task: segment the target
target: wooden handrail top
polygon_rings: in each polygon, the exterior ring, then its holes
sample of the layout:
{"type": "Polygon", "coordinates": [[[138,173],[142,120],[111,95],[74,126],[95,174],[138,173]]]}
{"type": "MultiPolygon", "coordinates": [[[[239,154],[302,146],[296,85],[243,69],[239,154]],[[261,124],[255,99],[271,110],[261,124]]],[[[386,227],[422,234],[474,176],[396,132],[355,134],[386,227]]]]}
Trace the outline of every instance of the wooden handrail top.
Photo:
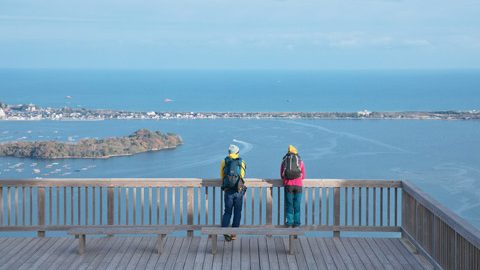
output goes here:
{"type": "MultiPolygon", "coordinates": [[[[217,187],[221,186],[221,179],[181,178],[91,178],[72,178],[70,179],[14,179],[0,180],[0,187],[16,186],[33,187],[83,187],[87,186],[104,187],[217,187]]],[[[353,180],[331,179],[304,179],[304,187],[367,187],[390,188],[397,188],[402,187],[402,182],[397,180],[353,180]]],[[[247,187],[280,187],[284,185],[280,179],[267,179],[247,178],[245,181],[247,187]]]]}
{"type": "Polygon", "coordinates": [[[467,222],[452,211],[441,205],[440,203],[411,183],[407,181],[402,181],[404,191],[414,198],[421,204],[439,218],[447,224],[454,230],[463,237],[478,248],[480,248],[480,230],[474,227],[474,226],[467,222]]]}

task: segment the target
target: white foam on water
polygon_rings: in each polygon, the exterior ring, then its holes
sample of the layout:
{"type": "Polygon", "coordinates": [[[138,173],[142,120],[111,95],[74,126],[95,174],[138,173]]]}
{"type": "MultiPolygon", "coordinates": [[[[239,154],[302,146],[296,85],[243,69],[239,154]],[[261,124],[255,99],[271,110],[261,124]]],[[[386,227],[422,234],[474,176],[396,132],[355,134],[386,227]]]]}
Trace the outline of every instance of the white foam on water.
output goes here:
{"type": "Polygon", "coordinates": [[[240,150],[240,153],[243,154],[250,152],[253,148],[253,144],[246,142],[241,140],[233,139],[233,142],[241,144],[243,147],[244,148],[240,150]]]}
{"type": "Polygon", "coordinates": [[[321,131],[329,133],[334,135],[341,136],[360,141],[366,142],[393,150],[403,153],[412,153],[412,152],[399,147],[388,144],[374,139],[368,138],[358,135],[346,132],[342,132],[336,131],[326,128],[322,126],[304,123],[293,121],[287,121],[287,120],[283,122],[286,122],[292,124],[308,127],[314,128],[321,131]]]}

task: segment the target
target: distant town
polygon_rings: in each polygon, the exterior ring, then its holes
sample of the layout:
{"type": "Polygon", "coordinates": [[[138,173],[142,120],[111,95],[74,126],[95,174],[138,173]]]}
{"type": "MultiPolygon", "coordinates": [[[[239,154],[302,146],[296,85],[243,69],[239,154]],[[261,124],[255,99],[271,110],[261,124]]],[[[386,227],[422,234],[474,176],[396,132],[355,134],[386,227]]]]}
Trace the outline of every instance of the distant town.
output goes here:
{"type": "Polygon", "coordinates": [[[383,112],[377,112],[365,110],[356,112],[158,112],[154,111],[142,112],[138,112],[117,110],[97,109],[75,108],[70,107],[54,108],[47,107],[43,108],[33,104],[27,104],[11,105],[0,102],[0,120],[25,120],[29,121],[36,120],[92,121],[116,119],[117,120],[159,120],[182,119],[387,119],[438,120],[480,120],[480,111],[475,110],[467,111],[433,111],[429,112],[423,111],[383,112]]]}

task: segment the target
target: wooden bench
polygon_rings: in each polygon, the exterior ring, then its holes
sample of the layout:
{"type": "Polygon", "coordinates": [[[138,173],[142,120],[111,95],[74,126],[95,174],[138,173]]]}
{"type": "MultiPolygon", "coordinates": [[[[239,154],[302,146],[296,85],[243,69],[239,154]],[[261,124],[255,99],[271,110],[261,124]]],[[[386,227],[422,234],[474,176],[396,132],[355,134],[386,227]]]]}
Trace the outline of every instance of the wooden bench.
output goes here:
{"type": "Polygon", "coordinates": [[[294,254],[294,242],[298,235],[304,235],[304,231],[299,228],[276,228],[254,227],[243,228],[241,227],[237,228],[227,227],[203,227],[200,233],[209,235],[212,240],[212,254],[215,254],[217,250],[217,235],[229,234],[242,235],[263,235],[267,236],[276,235],[289,235],[289,254],[294,254]]]}
{"type": "Polygon", "coordinates": [[[166,235],[174,231],[174,228],[168,227],[167,228],[161,227],[118,227],[104,226],[106,227],[83,228],[79,227],[70,229],[68,232],[69,235],[73,235],[77,236],[79,240],[78,254],[84,254],[86,246],[86,235],[99,235],[103,234],[107,235],[124,234],[154,234],[158,235],[157,249],[160,255],[163,251],[163,246],[166,235]]]}

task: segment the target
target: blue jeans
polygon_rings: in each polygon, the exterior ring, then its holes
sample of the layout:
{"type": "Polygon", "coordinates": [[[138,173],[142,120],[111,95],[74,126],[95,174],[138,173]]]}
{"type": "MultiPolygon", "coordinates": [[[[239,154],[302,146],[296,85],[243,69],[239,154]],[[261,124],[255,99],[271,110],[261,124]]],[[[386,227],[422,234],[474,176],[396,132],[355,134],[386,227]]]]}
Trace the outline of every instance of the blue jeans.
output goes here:
{"type": "Polygon", "coordinates": [[[300,216],[300,209],[302,198],[302,186],[285,186],[285,207],[286,225],[301,225],[300,216]]]}
{"type": "Polygon", "coordinates": [[[239,227],[240,223],[243,203],[243,198],[245,191],[238,192],[235,190],[231,191],[224,191],[224,212],[222,220],[222,227],[229,227],[232,214],[233,209],[233,220],[232,227],[239,227]]]}

